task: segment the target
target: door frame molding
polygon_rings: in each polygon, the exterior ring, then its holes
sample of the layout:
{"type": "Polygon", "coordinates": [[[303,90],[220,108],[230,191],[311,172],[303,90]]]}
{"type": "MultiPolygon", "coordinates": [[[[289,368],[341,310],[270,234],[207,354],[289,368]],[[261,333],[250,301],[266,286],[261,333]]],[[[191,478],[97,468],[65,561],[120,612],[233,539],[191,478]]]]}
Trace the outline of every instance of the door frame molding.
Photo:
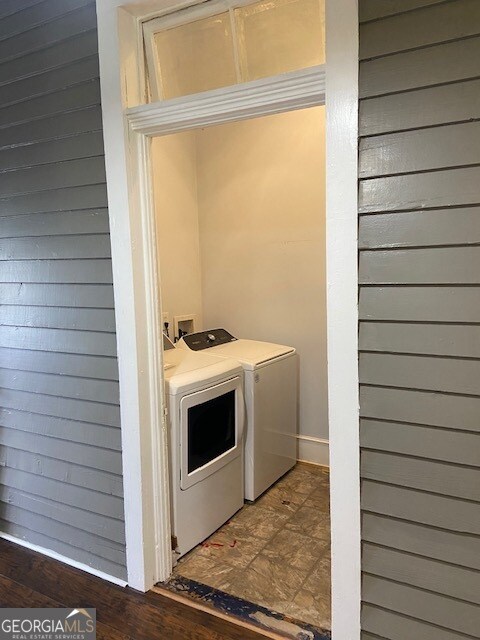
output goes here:
{"type": "Polygon", "coordinates": [[[326,49],[327,71],[326,114],[326,215],[327,269],[327,335],[331,517],[332,591],[332,640],[359,640],[361,625],[361,540],[358,339],[358,118],[359,62],[358,35],[359,29],[358,0],[326,0],[326,49]]]}
{"type": "Polygon", "coordinates": [[[141,298],[144,302],[137,328],[146,367],[139,374],[139,385],[148,390],[143,409],[149,418],[140,435],[144,444],[152,453],[148,468],[139,470],[143,477],[143,485],[153,501],[153,515],[150,538],[151,553],[155,569],[154,582],[167,580],[171,573],[171,514],[168,483],[159,482],[159,478],[168,478],[169,466],[162,347],[163,328],[160,289],[161,275],[158,262],[151,164],[151,142],[153,137],[209,126],[301,109],[325,104],[325,65],[316,67],[168,101],[152,103],[125,110],[125,123],[128,140],[128,174],[130,211],[135,213],[130,219],[134,234],[138,239],[136,250],[142,257],[142,273],[138,274],[143,281],[141,298]]]}
{"type": "MultiPolygon", "coordinates": [[[[143,17],[191,6],[200,0],[136,0],[125,6],[123,0],[97,0],[100,72],[115,303],[119,365],[128,584],[144,592],[169,575],[171,564],[167,434],[164,410],[159,274],[156,254],[150,169],[150,136],[310,106],[325,96],[325,69],[318,68],[219,90],[166,103],[131,107],[142,102],[143,80],[137,72],[143,53],[139,27],[143,17]],[[232,106],[228,119],[219,120],[222,98],[232,106]],[[167,113],[174,102],[185,107],[177,112],[175,128],[167,113]],[[240,93],[251,96],[242,101],[240,93]]],[[[326,38],[328,73],[326,80],[327,142],[327,307],[332,543],[332,632],[334,640],[360,640],[360,516],[357,300],[357,149],[358,121],[358,0],[326,0],[326,38]]]]}
{"type": "Polygon", "coordinates": [[[325,87],[326,81],[325,64],[302,70],[286,73],[281,75],[174,99],[163,102],[157,102],[127,109],[126,116],[128,125],[132,132],[151,137],[181,132],[187,130],[280,113],[325,104],[325,87]]]}

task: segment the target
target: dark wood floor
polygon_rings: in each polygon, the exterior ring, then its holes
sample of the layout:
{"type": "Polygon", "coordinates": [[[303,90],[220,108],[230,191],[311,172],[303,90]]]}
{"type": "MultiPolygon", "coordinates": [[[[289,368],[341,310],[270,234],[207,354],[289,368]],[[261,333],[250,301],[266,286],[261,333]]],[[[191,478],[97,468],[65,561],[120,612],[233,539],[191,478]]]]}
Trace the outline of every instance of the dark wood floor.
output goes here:
{"type": "Polygon", "coordinates": [[[154,592],[143,594],[113,585],[91,575],[9,542],[0,539],[0,607],[94,607],[97,611],[97,640],[261,640],[265,636],[186,605],[154,592]]]}

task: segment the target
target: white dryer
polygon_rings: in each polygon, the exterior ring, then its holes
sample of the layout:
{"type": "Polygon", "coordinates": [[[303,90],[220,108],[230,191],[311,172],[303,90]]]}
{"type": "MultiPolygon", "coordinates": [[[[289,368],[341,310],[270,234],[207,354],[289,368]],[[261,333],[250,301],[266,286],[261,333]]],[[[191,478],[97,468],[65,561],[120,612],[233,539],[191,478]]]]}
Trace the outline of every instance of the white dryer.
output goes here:
{"type": "Polygon", "coordinates": [[[277,480],[295,465],[297,447],[298,357],[294,348],[276,344],[236,338],[223,328],[186,335],[177,343],[178,347],[198,354],[208,348],[208,353],[224,359],[234,359],[241,363],[245,373],[245,397],[247,412],[245,447],[245,499],[253,501],[277,480]]]}
{"type": "Polygon", "coordinates": [[[181,556],[208,537],[244,505],[243,452],[243,436],[245,419],[243,385],[243,370],[237,361],[229,359],[221,360],[205,353],[193,353],[179,349],[165,341],[164,362],[166,390],[168,401],[171,493],[172,499],[172,533],[177,539],[177,557],[181,556]]]}

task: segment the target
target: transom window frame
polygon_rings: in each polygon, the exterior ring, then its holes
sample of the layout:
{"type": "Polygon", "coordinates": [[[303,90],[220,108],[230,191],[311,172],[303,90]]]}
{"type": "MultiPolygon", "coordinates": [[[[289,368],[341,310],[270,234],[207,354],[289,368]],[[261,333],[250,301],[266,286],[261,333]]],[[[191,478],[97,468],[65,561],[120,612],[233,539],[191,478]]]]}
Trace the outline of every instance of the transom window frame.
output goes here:
{"type": "MultiPolygon", "coordinates": [[[[161,74],[161,64],[155,44],[155,35],[160,32],[191,23],[199,20],[229,12],[230,24],[237,85],[243,85],[249,82],[245,77],[245,69],[247,65],[245,54],[240,51],[235,10],[241,8],[256,4],[260,0],[209,0],[209,1],[170,13],[160,14],[143,21],[141,27],[145,56],[145,64],[144,77],[145,87],[144,94],[147,99],[151,97],[151,102],[164,101],[168,100],[164,96],[163,82],[161,74]]],[[[325,65],[316,65],[297,70],[299,71],[323,67],[325,65]]],[[[184,98],[187,96],[180,96],[172,99],[184,98]]],[[[228,89],[227,85],[219,89],[228,89]]],[[[277,77],[273,75],[264,79],[277,77]]],[[[284,0],[286,4],[290,0],[284,0]]],[[[187,95],[198,95],[195,93],[187,95]]]]}

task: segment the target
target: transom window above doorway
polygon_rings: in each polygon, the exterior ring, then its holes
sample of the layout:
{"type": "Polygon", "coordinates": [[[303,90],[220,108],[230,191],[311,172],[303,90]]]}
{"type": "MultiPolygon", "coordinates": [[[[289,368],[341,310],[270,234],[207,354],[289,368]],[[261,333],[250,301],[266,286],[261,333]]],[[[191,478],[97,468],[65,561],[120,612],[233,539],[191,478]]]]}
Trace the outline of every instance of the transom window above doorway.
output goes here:
{"type": "Polygon", "coordinates": [[[237,84],[323,64],[325,60],[324,33],[324,0],[263,0],[255,2],[242,0],[211,0],[199,5],[143,22],[143,33],[147,66],[150,101],[170,99],[237,84]]]}

